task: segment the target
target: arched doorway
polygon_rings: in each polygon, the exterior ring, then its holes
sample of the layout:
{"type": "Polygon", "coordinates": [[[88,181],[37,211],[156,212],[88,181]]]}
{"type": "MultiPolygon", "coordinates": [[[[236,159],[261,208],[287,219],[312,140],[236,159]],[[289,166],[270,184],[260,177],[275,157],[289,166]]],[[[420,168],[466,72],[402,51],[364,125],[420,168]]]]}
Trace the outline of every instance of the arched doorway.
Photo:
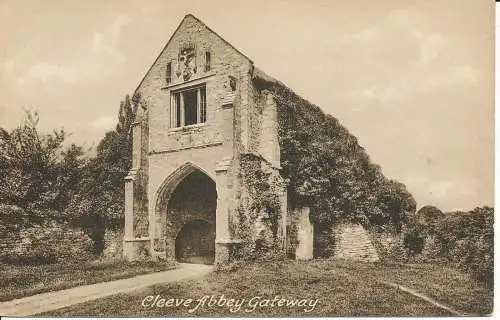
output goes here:
{"type": "Polygon", "coordinates": [[[186,223],[179,232],[176,238],[175,245],[175,252],[176,258],[179,262],[192,263],[214,264],[215,248],[215,230],[212,224],[204,220],[194,220],[186,223]]]}
{"type": "Polygon", "coordinates": [[[166,256],[176,259],[180,262],[213,264],[215,255],[215,235],[217,195],[215,182],[205,173],[189,165],[189,171],[176,179],[175,183],[169,184],[170,191],[165,194],[163,202],[160,202],[159,212],[161,219],[156,221],[161,222],[161,229],[166,245],[166,256]]]}

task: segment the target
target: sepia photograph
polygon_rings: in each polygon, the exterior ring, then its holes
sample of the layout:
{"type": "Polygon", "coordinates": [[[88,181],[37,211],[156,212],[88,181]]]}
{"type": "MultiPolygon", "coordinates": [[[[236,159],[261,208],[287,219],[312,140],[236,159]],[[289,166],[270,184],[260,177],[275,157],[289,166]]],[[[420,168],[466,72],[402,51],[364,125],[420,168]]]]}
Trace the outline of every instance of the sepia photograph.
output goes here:
{"type": "Polygon", "coordinates": [[[0,315],[10,317],[369,317],[492,317],[494,304],[495,2],[487,0],[383,0],[379,1],[301,0],[251,1],[99,0],[0,0],[0,293],[0,315]]]}

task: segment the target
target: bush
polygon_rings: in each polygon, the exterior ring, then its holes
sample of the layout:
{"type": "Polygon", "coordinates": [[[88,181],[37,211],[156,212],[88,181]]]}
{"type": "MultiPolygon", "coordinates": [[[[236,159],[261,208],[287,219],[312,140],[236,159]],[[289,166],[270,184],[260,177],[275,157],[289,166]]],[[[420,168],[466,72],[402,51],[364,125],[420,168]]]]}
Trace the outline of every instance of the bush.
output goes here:
{"type": "Polygon", "coordinates": [[[426,216],[422,219],[418,217],[420,210],[409,225],[404,237],[404,244],[412,257],[411,262],[440,262],[447,261],[489,286],[493,285],[493,231],[494,209],[487,207],[482,207],[466,212],[459,211],[440,215],[426,216]]]}
{"type": "Polygon", "coordinates": [[[19,240],[19,235],[20,231],[25,224],[27,219],[25,211],[17,206],[0,204],[0,260],[10,255],[14,246],[19,240]]]}
{"type": "Polygon", "coordinates": [[[408,262],[408,252],[403,243],[400,239],[399,241],[395,241],[392,243],[390,245],[387,249],[385,255],[384,254],[383,259],[385,262],[389,262],[402,263],[408,262]]]}
{"type": "Polygon", "coordinates": [[[440,263],[444,263],[447,261],[447,257],[442,254],[442,248],[441,244],[437,238],[433,235],[432,235],[425,238],[424,242],[424,246],[422,251],[420,254],[412,256],[410,260],[413,262],[421,262],[440,263]]]}
{"type": "Polygon", "coordinates": [[[477,208],[468,212],[456,212],[448,214],[438,224],[436,236],[441,243],[441,254],[445,256],[461,269],[469,273],[474,277],[489,286],[493,286],[493,252],[494,248],[493,233],[494,209],[489,207],[477,208]]]}
{"type": "Polygon", "coordinates": [[[382,262],[391,263],[403,263],[408,261],[408,251],[404,244],[403,234],[392,231],[384,230],[376,227],[370,229],[370,235],[371,241],[379,257],[382,262]]]}
{"type": "Polygon", "coordinates": [[[493,286],[494,267],[493,244],[493,237],[489,238],[482,235],[474,235],[470,238],[457,241],[455,245],[450,252],[449,258],[461,269],[468,272],[476,278],[490,286],[493,286]]]}
{"type": "Polygon", "coordinates": [[[404,239],[403,242],[405,247],[408,251],[409,255],[412,256],[422,253],[422,252],[424,248],[424,237],[421,233],[416,230],[411,230],[404,235],[404,239]]]}

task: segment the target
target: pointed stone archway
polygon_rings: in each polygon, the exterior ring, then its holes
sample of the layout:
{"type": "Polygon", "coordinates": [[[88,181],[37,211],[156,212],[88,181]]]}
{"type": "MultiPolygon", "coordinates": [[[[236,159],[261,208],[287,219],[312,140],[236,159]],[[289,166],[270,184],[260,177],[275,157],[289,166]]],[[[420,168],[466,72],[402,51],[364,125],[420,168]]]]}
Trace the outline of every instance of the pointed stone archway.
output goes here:
{"type": "Polygon", "coordinates": [[[153,248],[153,256],[165,259],[191,263],[213,264],[215,257],[215,235],[217,200],[217,193],[215,181],[209,175],[199,168],[189,163],[177,169],[173,174],[168,177],[159,189],[156,203],[153,248]]]}

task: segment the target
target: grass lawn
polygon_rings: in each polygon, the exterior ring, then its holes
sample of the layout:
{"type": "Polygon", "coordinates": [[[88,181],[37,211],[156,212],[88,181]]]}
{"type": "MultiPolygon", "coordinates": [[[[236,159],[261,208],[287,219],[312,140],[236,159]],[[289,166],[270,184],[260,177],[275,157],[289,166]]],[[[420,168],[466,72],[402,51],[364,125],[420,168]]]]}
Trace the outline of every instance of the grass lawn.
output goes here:
{"type": "Polygon", "coordinates": [[[390,281],[412,288],[462,312],[485,315],[491,313],[493,301],[493,291],[484,287],[458,271],[450,268],[428,264],[416,265],[390,265],[378,263],[364,263],[341,261],[315,260],[304,262],[293,261],[249,263],[236,270],[229,272],[213,272],[204,279],[184,281],[176,283],[155,286],[128,294],[121,294],[49,312],[44,315],[73,316],[78,315],[95,316],[297,316],[449,316],[449,313],[413,296],[382,284],[378,280],[390,281]],[[148,299],[146,308],[141,304],[147,296],[157,297],[161,298],[186,299],[190,298],[194,300],[188,307],[178,306],[150,306],[152,301],[148,299]],[[217,302],[223,294],[225,299],[243,299],[241,306],[232,312],[228,306],[209,305],[209,300],[190,313],[205,295],[213,295],[217,302]],[[277,306],[279,298],[290,299],[306,299],[309,306],[277,306]],[[265,299],[273,300],[275,296],[279,296],[273,304],[265,299]],[[317,298],[317,304],[311,308],[317,298]],[[261,304],[254,307],[255,303],[261,304]]]}
{"type": "Polygon", "coordinates": [[[374,277],[402,285],[424,294],[429,297],[438,301],[443,304],[463,313],[479,315],[485,315],[491,313],[493,308],[493,288],[486,288],[483,284],[479,283],[463,272],[449,266],[444,265],[426,264],[406,264],[402,265],[394,264],[385,264],[385,268],[371,268],[367,265],[360,264],[357,268],[358,272],[369,273],[374,277]]]}
{"type": "Polygon", "coordinates": [[[174,268],[175,266],[164,263],[146,262],[103,261],[98,260],[89,262],[76,264],[57,264],[30,266],[28,265],[24,266],[0,264],[0,301],[4,301],[45,292],[65,289],[78,286],[131,277],[136,275],[167,270],[174,268]]]}

